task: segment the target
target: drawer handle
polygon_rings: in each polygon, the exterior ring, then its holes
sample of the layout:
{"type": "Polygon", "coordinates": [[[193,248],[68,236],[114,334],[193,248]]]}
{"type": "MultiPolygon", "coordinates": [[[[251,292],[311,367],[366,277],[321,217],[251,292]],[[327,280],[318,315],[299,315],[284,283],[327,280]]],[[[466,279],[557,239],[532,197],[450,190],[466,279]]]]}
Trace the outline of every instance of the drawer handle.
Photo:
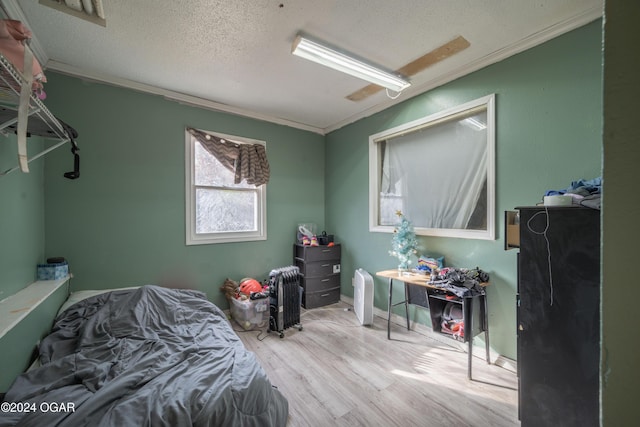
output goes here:
{"type": "Polygon", "coordinates": [[[326,279],[322,279],[321,282],[327,282],[331,279],[328,278],[326,279]]]}
{"type": "Polygon", "coordinates": [[[320,297],[325,297],[330,295],[330,293],[328,293],[320,295],[320,297]]]}
{"type": "Polygon", "coordinates": [[[323,249],[322,252],[331,252],[331,249],[323,249]]]}
{"type": "Polygon", "coordinates": [[[322,267],[328,267],[332,264],[324,264],[322,265],[320,266],[322,267]]]}

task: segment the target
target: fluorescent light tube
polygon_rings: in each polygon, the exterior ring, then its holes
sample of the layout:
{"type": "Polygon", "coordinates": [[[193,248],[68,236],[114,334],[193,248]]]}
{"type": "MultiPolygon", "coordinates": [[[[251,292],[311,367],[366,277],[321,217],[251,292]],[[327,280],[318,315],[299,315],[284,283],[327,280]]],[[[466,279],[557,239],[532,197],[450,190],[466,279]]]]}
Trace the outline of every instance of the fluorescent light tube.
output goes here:
{"type": "Polygon", "coordinates": [[[312,61],[367,81],[396,92],[400,92],[408,87],[411,83],[402,78],[340,52],[302,36],[298,35],[293,43],[292,54],[312,61]]]}

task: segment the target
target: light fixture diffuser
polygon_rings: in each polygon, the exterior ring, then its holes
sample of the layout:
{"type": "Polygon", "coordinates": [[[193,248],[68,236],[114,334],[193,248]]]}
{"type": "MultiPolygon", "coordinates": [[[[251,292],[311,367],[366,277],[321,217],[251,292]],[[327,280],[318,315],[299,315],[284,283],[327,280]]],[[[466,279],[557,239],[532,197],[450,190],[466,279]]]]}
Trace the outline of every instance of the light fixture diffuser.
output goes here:
{"type": "Polygon", "coordinates": [[[400,92],[410,86],[410,82],[398,76],[367,63],[361,61],[347,54],[338,51],[299,34],[295,40],[292,47],[292,54],[334,69],[394,91],[400,92]]]}

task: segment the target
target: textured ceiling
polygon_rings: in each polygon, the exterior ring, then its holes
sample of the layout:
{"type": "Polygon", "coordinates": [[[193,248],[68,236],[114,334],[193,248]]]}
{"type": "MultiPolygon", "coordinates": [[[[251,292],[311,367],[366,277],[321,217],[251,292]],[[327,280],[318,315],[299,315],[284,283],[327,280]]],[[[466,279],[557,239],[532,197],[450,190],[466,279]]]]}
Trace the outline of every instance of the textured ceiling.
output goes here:
{"type": "Polygon", "coordinates": [[[604,0],[396,0],[226,0],[133,0],[103,0],[106,19],[106,28],[39,4],[38,0],[0,0],[10,18],[23,20],[35,35],[33,47],[47,69],[160,94],[183,101],[324,133],[535,45],[601,17],[604,0]],[[390,69],[396,69],[460,35],[471,43],[470,47],[412,77],[413,86],[395,100],[388,98],[384,91],[358,102],[347,100],[346,96],[368,84],[363,81],[291,55],[291,44],[300,30],[390,69]]]}

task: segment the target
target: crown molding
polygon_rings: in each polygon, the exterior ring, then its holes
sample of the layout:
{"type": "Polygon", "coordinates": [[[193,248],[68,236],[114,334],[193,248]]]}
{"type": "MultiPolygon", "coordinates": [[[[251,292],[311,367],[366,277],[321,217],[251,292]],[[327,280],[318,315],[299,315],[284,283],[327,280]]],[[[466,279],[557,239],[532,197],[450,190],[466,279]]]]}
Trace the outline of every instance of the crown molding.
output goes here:
{"type": "Polygon", "coordinates": [[[426,92],[505,59],[546,42],[552,39],[588,24],[602,17],[604,11],[602,7],[594,7],[557,24],[551,26],[516,42],[504,48],[483,57],[479,58],[440,77],[429,81],[416,87],[411,87],[396,99],[390,99],[323,129],[323,133],[327,134],[359,120],[367,117],[426,92]]]}
{"type": "Polygon", "coordinates": [[[188,105],[215,111],[230,113],[241,116],[291,127],[324,135],[323,130],[320,128],[277,117],[259,113],[250,110],[232,106],[193,96],[130,80],[111,76],[97,72],[77,68],[51,59],[48,64],[48,69],[67,75],[79,78],[83,80],[91,81],[129,89],[145,93],[161,96],[168,100],[174,101],[184,105],[188,105]]]}

